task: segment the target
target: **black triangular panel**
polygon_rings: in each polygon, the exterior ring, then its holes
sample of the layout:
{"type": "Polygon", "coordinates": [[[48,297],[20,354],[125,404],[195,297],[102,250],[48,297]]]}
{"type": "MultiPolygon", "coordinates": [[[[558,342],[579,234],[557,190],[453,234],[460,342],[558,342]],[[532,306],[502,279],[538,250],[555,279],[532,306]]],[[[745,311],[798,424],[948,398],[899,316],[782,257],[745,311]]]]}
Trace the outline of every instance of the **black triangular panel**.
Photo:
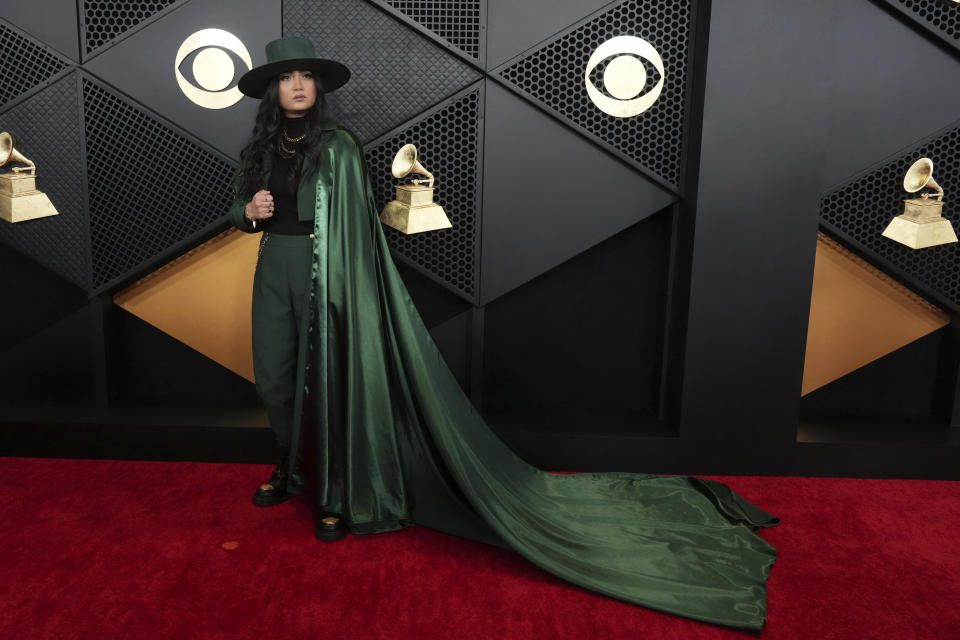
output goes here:
{"type": "Polygon", "coordinates": [[[243,58],[244,49],[255,66],[265,63],[264,45],[278,36],[281,30],[282,0],[233,0],[226,16],[220,0],[192,0],[156,16],[102,50],[84,64],[84,70],[95,76],[120,93],[230,158],[239,158],[240,151],[251,131],[259,101],[247,97],[225,108],[211,109],[200,106],[185,95],[173,67],[181,46],[203,28],[215,26],[239,39],[244,47],[212,45],[208,40],[195,41],[178,68],[184,84],[200,89],[192,68],[199,50],[212,46],[228,52],[232,62],[232,81],[221,93],[229,93],[248,69],[243,58]]]}
{"type": "Polygon", "coordinates": [[[0,405],[4,419],[17,418],[17,413],[35,408],[49,409],[58,405],[80,406],[93,404],[95,397],[95,382],[94,369],[97,326],[92,306],[100,302],[94,301],[3,351],[0,361],[0,405]]]}
{"type": "MultiPolygon", "coordinates": [[[[821,201],[820,216],[831,232],[891,270],[899,277],[916,286],[956,312],[960,312],[960,246],[954,243],[915,250],[882,236],[883,230],[893,217],[903,212],[903,200],[910,195],[903,192],[903,178],[909,166],[921,156],[934,159],[934,177],[948,195],[960,193],[960,121],[938,134],[825,194],[821,201]]],[[[960,210],[946,199],[943,214],[957,228],[960,221],[960,210]]]]}
{"type": "Polygon", "coordinates": [[[0,21],[0,58],[5,66],[0,77],[0,111],[7,103],[50,78],[68,65],[67,61],[48,48],[41,46],[0,21]]]}
{"type": "Polygon", "coordinates": [[[488,3],[486,14],[486,68],[493,69],[529,50],[534,49],[537,44],[549,39],[558,33],[583,20],[588,16],[610,4],[610,0],[571,0],[550,2],[549,11],[544,10],[544,4],[539,2],[516,2],[508,0],[495,0],[488,3]]]}
{"type": "Polygon", "coordinates": [[[130,2],[120,2],[112,0],[82,0],[81,5],[81,23],[84,53],[89,54],[95,50],[106,45],[119,36],[165,9],[183,0],[161,0],[130,2]]]}
{"type": "Polygon", "coordinates": [[[884,0],[887,4],[897,9],[949,45],[960,51],[960,3],[943,0],[884,0]]]}
{"type": "MultiPolygon", "coordinates": [[[[132,406],[178,406],[224,408],[237,415],[243,412],[250,412],[251,426],[266,426],[253,383],[123,309],[114,308],[120,354],[115,363],[119,395],[125,404],[132,406]]],[[[222,419],[230,420],[225,414],[222,419]]]]}
{"type": "Polygon", "coordinates": [[[493,82],[488,82],[485,101],[484,130],[484,169],[481,289],[480,303],[484,305],[676,201],[676,196],[629,167],[517,95],[493,82]]]}
{"type": "Polygon", "coordinates": [[[56,49],[59,54],[79,62],[79,37],[76,17],[78,8],[76,0],[44,0],[42,10],[38,10],[36,3],[20,2],[15,0],[11,2],[3,2],[0,11],[3,19],[16,26],[39,41],[56,49]]]}
{"type": "MultiPolygon", "coordinates": [[[[632,164],[656,176],[673,190],[678,190],[681,178],[681,164],[688,95],[687,82],[692,25],[692,0],[661,0],[653,2],[626,0],[607,11],[575,27],[518,60],[509,62],[493,72],[530,97],[551,109],[632,164]],[[664,85],[659,99],[647,110],[637,116],[620,118],[605,114],[592,103],[586,91],[584,77],[588,60],[596,48],[611,38],[622,35],[636,36],[652,44],[664,61],[664,85]]],[[[607,64],[612,58],[607,58],[592,71],[590,81],[598,85],[607,64]]],[[[646,93],[656,81],[649,65],[646,93]]]]}
{"type": "Polygon", "coordinates": [[[403,144],[412,143],[417,146],[419,161],[437,177],[434,201],[442,205],[453,228],[408,235],[384,226],[392,249],[421,271],[468,300],[474,301],[477,294],[477,272],[476,268],[480,225],[479,209],[482,126],[480,116],[482,100],[481,88],[479,84],[445,102],[415,121],[367,145],[365,151],[378,210],[395,197],[395,186],[407,180],[396,180],[391,177],[391,165],[395,154],[403,144]]]}
{"type": "Polygon", "coordinates": [[[230,206],[233,166],[160,122],[94,80],[84,76],[83,87],[92,244],[93,288],[100,290],[131,274],[142,264],[221,218],[230,206]]]}
{"type": "Polygon", "coordinates": [[[569,429],[583,432],[604,429],[636,429],[640,418],[656,416],[663,343],[671,216],[665,212],[650,216],[485,306],[484,318],[484,412],[497,427],[520,426],[528,418],[527,428],[541,428],[551,435],[569,429]]]}
{"type": "Polygon", "coordinates": [[[0,131],[9,131],[16,137],[18,150],[37,165],[37,188],[45,192],[58,211],[58,215],[11,224],[6,222],[0,223],[0,242],[15,249],[86,290],[90,288],[91,271],[90,260],[90,236],[82,158],[82,126],[80,121],[77,72],[74,71],[46,88],[22,101],[0,115],[0,131]]]}
{"type": "Polygon", "coordinates": [[[0,347],[0,352],[37,333],[87,304],[88,298],[86,291],[72,284],[19,252],[0,245],[0,272],[8,275],[0,279],[0,298],[7,313],[0,314],[0,333],[3,337],[0,347]]]}
{"type": "Polygon", "coordinates": [[[481,61],[483,41],[482,35],[483,3],[479,0],[374,0],[378,3],[407,17],[474,59],[481,61]]]}
{"type": "Polygon", "coordinates": [[[837,79],[824,88],[829,109],[822,123],[825,134],[823,164],[824,186],[835,185],[927,138],[931,133],[951,125],[960,115],[960,65],[954,53],[935,40],[920,34],[911,22],[884,7],[868,3],[839,3],[831,18],[831,77],[837,79]],[[890,78],[912,78],[920,67],[925,78],[936,78],[936,86],[916,90],[898,82],[892,82],[890,78]],[[918,117],[918,91],[936,95],[923,101],[922,116],[918,117]],[[882,70],[882,73],[863,73],[868,68],[882,70]]]}
{"type": "Polygon", "coordinates": [[[946,335],[948,328],[929,334],[905,345],[803,396],[800,402],[801,420],[812,419],[805,426],[808,431],[815,429],[817,424],[841,423],[833,426],[846,425],[849,433],[858,429],[874,431],[870,438],[876,442],[884,438],[884,421],[898,418],[903,421],[918,420],[917,429],[922,431],[922,423],[917,419],[934,415],[939,386],[944,386],[937,376],[941,374],[941,361],[949,339],[946,335]]]}
{"type": "Polygon", "coordinates": [[[431,336],[440,351],[445,362],[457,379],[464,391],[469,391],[470,351],[471,310],[468,310],[434,327],[430,331],[431,336]]]}
{"type": "Polygon", "coordinates": [[[285,35],[302,35],[316,41],[319,56],[340,60],[352,70],[351,82],[328,97],[332,114],[356,133],[359,139],[365,142],[402,124],[428,108],[479,79],[481,75],[464,62],[364,0],[328,0],[321,2],[302,0],[287,0],[284,4],[283,30],[285,35]]]}

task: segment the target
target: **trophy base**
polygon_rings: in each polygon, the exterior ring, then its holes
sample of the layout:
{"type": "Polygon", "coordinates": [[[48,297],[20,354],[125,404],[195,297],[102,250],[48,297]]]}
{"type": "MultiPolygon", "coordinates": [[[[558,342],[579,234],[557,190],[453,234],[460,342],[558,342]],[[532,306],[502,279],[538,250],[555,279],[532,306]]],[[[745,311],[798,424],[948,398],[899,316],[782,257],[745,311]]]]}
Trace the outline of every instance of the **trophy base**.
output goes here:
{"type": "Polygon", "coordinates": [[[929,198],[913,198],[904,200],[904,212],[902,215],[908,219],[920,222],[943,220],[942,215],[943,201],[929,198]]]}
{"type": "Polygon", "coordinates": [[[403,204],[413,207],[419,207],[433,204],[434,187],[412,184],[405,184],[396,186],[396,200],[403,204]]]}
{"type": "Polygon", "coordinates": [[[380,216],[381,222],[405,234],[411,234],[447,228],[453,227],[440,205],[433,203],[420,206],[413,206],[394,200],[387,204],[380,216]]]}
{"type": "Polygon", "coordinates": [[[9,172],[0,174],[0,195],[14,196],[18,196],[32,193],[36,191],[36,177],[34,173],[20,172],[9,172]]]}
{"type": "Polygon", "coordinates": [[[12,223],[20,222],[59,214],[46,194],[39,191],[35,191],[16,195],[0,194],[0,218],[12,223]]]}
{"type": "Polygon", "coordinates": [[[916,249],[958,242],[958,239],[950,221],[942,217],[920,220],[906,214],[902,214],[894,218],[882,233],[883,236],[912,248],[916,249]]]}

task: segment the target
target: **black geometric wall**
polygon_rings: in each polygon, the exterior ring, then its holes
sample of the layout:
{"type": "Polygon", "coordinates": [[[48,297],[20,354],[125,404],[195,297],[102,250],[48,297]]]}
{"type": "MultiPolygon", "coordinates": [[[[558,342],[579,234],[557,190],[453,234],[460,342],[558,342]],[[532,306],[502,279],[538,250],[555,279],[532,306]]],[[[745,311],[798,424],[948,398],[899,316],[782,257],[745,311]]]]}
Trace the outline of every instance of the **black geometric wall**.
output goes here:
{"type": "Polygon", "coordinates": [[[341,61],[351,69],[352,81],[328,97],[332,113],[352,130],[362,142],[366,142],[400,125],[479,79],[482,75],[460,59],[399,21],[380,8],[363,0],[328,0],[322,3],[303,0],[287,0],[284,4],[283,27],[284,35],[301,35],[315,40],[319,56],[341,61]]]}
{"type": "Polygon", "coordinates": [[[670,216],[662,211],[597,244],[537,278],[486,305],[484,316],[485,359],[483,388],[485,410],[537,423],[543,410],[555,431],[618,428],[628,432],[636,428],[636,420],[626,416],[652,415],[657,409],[663,340],[663,316],[656,312],[668,286],[662,275],[669,252],[670,216]],[[587,309],[603,322],[583,321],[587,309]]]}
{"type": "Polygon", "coordinates": [[[90,54],[154,15],[181,0],[160,0],[127,2],[112,0],[81,0],[81,14],[83,47],[85,54],[90,54]]]}
{"type": "MultiPolygon", "coordinates": [[[[933,156],[936,176],[947,191],[945,213],[955,223],[957,133],[955,76],[958,5],[947,0],[826,0],[806,3],[739,0],[248,0],[159,0],[152,2],[54,0],[5,4],[0,10],[0,50],[7,65],[0,79],[0,129],[20,134],[22,151],[39,164],[39,185],[61,210],[56,218],[0,225],[3,253],[28,261],[64,290],[106,295],[222,229],[237,147],[248,132],[256,102],[247,99],[217,114],[185,101],[172,75],[176,46],[197,29],[220,27],[238,35],[259,65],[265,43],[281,35],[305,35],[315,40],[319,54],[344,61],[353,71],[352,82],[328,97],[334,114],[362,140],[379,206],[393,194],[388,162],[402,142],[413,141],[438,180],[437,196],[455,225],[451,230],[408,237],[386,230],[395,255],[425,274],[421,289],[459,311],[475,305],[448,335],[461,361],[491,354],[490,372],[506,372],[526,329],[558,318],[594,340],[571,346],[565,325],[557,325],[524,365],[524,384],[543,370],[531,358],[578,348],[567,375],[616,375],[604,364],[619,362],[625,377],[616,381],[651,394],[659,379],[677,379],[675,393],[645,397],[644,411],[674,403],[677,416],[665,439],[608,437],[591,451],[572,446],[557,456],[662,472],[783,472],[778,463],[794,459],[798,471],[822,473],[858,468],[890,473],[854,447],[796,450],[796,409],[817,222],[928,297],[957,309],[960,264],[949,246],[910,251],[878,236],[885,222],[902,210],[900,182],[908,164],[920,154],[933,156]],[[584,65],[599,43],[619,34],[639,37],[654,45],[665,64],[663,93],[653,107],[632,119],[615,119],[596,110],[584,92],[584,65]],[[641,350],[603,354],[617,347],[616,332],[646,331],[641,350]],[[697,206],[685,201],[687,177],[697,179],[697,206]],[[510,338],[488,353],[482,336],[510,338]],[[560,316],[545,307],[570,302],[560,316]],[[45,27],[46,15],[70,24],[45,27]]],[[[945,469],[947,446],[907,454],[932,459],[945,469]]],[[[604,62],[586,79],[603,91],[604,62]]],[[[530,449],[555,438],[545,423],[530,449]]],[[[886,460],[895,466],[905,453],[891,446],[886,460]]],[[[648,89],[657,76],[648,64],[648,89]]]]}
{"type": "Polygon", "coordinates": [[[479,303],[484,305],[573,258],[676,201],[677,196],[641,174],[561,121],[548,117],[536,106],[503,86],[487,80],[484,120],[484,172],[481,287],[479,303]]]}
{"type": "MultiPolygon", "coordinates": [[[[824,189],[817,206],[820,228],[870,263],[905,285],[912,293],[956,314],[960,309],[960,245],[954,243],[913,250],[881,235],[893,218],[904,212],[904,201],[919,196],[904,191],[903,179],[910,166],[920,157],[932,158],[934,178],[944,187],[943,214],[956,230],[960,224],[955,198],[960,186],[960,124],[957,106],[960,102],[960,53],[955,36],[960,6],[947,0],[877,0],[871,3],[835,3],[830,18],[832,76],[828,83],[814,85],[821,90],[827,110],[821,176],[824,189]]],[[[944,329],[905,346],[802,398],[797,439],[802,443],[906,441],[919,434],[918,423],[944,442],[960,422],[960,411],[955,386],[960,359],[956,346],[956,318],[944,329]]],[[[916,464],[925,466],[934,458],[936,447],[931,447],[916,464]]],[[[891,458],[904,454],[902,447],[891,453],[891,458]]]]}
{"type": "Polygon", "coordinates": [[[45,81],[64,69],[69,63],[50,49],[39,44],[0,20],[0,57],[5,63],[3,72],[0,76],[0,110],[13,99],[45,81]],[[10,61],[16,61],[15,65],[10,61]]]}
{"type": "Polygon", "coordinates": [[[833,234],[848,242],[874,260],[878,258],[911,284],[960,313],[960,253],[955,243],[916,250],[882,236],[882,232],[893,217],[903,213],[903,200],[916,196],[903,191],[903,177],[912,163],[923,156],[934,160],[934,178],[945,190],[943,216],[951,221],[955,229],[960,227],[960,208],[955,203],[960,193],[960,121],[938,133],[827,192],[822,199],[820,211],[821,219],[833,234]]]}
{"type": "MultiPolygon", "coordinates": [[[[109,294],[201,242],[224,226],[238,142],[247,136],[257,102],[249,99],[216,113],[186,101],[174,81],[173,60],[178,44],[197,29],[222,28],[239,36],[258,65],[264,61],[263,45],[282,34],[311,37],[320,56],[340,60],[353,71],[350,83],[327,97],[331,113],[362,140],[378,207],[394,197],[395,181],[389,171],[394,153],[407,141],[417,144],[421,162],[437,176],[435,200],[444,206],[453,228],[409,236],[385,229],[394,255],[426,276],[437,300],[450,293],[478,307],[592,248],[601,261],[608,250],[605,240],[676,201],[680,184],[680,143],[685,137],[693,0],[557,1],[547,26],[528,32],[510,23],[512,34],[498,43],[497,69],[487,64],[487,13],[493,9],[506,27],[511,9],[482,0],[241,0],[228,12],[216,0],[164,0],[138,3],[101,0],[79,0],[62,16],[76,21],[76,63],[37,41],[38,23],[16,14],[30,30],[0,22],[0,40],[12,56],[28,62],[0,80],[0,125],[22,135],[25,153],[39,148],[40,184],[60,208],[60,217],[0,226],[0,241],[29,256],[92,295],[109,294]],[[649,39],[664,58],[666,87],[658,102],[630,124],[604,116],[584,97],[583,64],[603,38],[624,34],[649,39]],[[582,95],[576,118],[547,102],[541,88],[508,76],[508,69],[540,64],[558,50],[573,60],[537,71],[565,83],[573,72],[574,82],[563,90],[582,95]],[[496,200],[497,232],[483,245],[485,193],[500,187],[523,197],[496,200]],[[492,273],[512,267],[495,261],[506,250],[525,264],[482,296],[484,259],[492,273]],[[573,191],[585,193],[602,182],[604,197],[578,201],[568,221],[549,219],[573,191]],[[490,94],[496,94],[498,131],[492,139],[485,125],[490,94]],[[508,136],[513,112],[521,112],[530,129],[508,136]],[[530,149],[541,155],[537,167],[519,166],[514,160],[530,149]],[[498,184],[484,186],[485,168],[492,167],[498,184]],[[496,142],[497,157],[485,156],[487,140],[496,142]],[[660,135],[669,126],[674,137],[660,135]]],[[[448,339],[460,343],[448,351],[477,358],[483,345],[472,341],[473,321],[461,320],[448,339]]],[[[661,323],[663,300],[634,304],[651,324],[661,323]]],[[[666,285],[659,260],[653,260],[657,273],[646,274],[652,283],[666,285]]],[[[602,354],[584,353],[584,358],[600,367],[602,354]]],[[[602,63],[592,77],[602,89],[602,63]]],[[[658,244],[664,237],[636,228],[658,244]]]]}
{"type": "Polygon", "coordinates": [[[231,180],[236,169],[229,161],[207,150],[153,118],[138,107],[117,96],[101,83],[85,77],[83,84],[92,242],[93,287],[98,290],[118,281],[149,259],[222,218],[231,201],[231,180]]]}
{"type": "Polygon", "coordinates": [[[483,28],[484,15],[486,2],[477,0],[378,0],[378,3],[397,12],[415,22],[445,42],[461,51],[468,56],[482,62],[485,43],[483,28]]]}
{"type": "MultiPolygon", "coordinates": [[[[410,141],[428,153],[417,157],[433,174],[443,177],[436,182],[434,200],[443,206],[453,227],[426,233],[408,235],[384,226],[391,248],[408,262],[439,278],[452,290],[471,300],[477,293],[477,262],[480,225],[478,202],[481,183],[479,162],[482,140],[481,106],[483,101],[481,86],[475,86],[442,103],[419,118],[365,146],[368,167],[385,167],[390,165],[397,150],[410,141]]],[[[394,179],[388,172],[376,171],[370,174],[378,210],[395,198],[395,186],[406,181],[394,179]]]]}
{"type": "Polygon", "coordinates": [[[920,25],[940,38],[946,43],[960,50],[960,4],[949,0],[882,0],[889,5],[897,9],[914,20],[920,25]]]}
{"type": "MultiPolygon", "coordinates": [[[[531,98],[561,115],[635,166],[645,170],[675,192],[680,189],[682,145],[684,141],[687,97],[687,73],[692,32],[693,0],[663,0],[656,2],[630,0],[621,3],[575,26],[531,52],[492,71],[531,98]],[[659,53],[664,63],[664,85],[660,97],[649,110],[635,117],[619,118],[605,114],[593,105],[583,88],[583,76],[590,53],[607,40],[618,35],[635,35],[651,43],[659,53]]],[[[641,94],[648,92],[660,76],[648,61],[643,61],[648,71],[647,85],[641,94]]],[[[600,84],[603,72],[612,57],[600,63],[591,73],[591,83],[600,84]]]]}
{"type": "MultiPolygon", "coordinates": [[[[10,130],[19,138],[18,149],[38,164],[38,186],[50,196],[60,214],[56,216],[14,224],[0,223],[0,241],[31,258],[93,295],[130,281],[214,231],[229,206],[234,162],[168,121],[160,114],[168,107],[164,101],[144,106],[83,66],[62,57],[13,24],[0,21],[0,43],[6,59],[15,60],[0,79],[0,130],[10,130]]],[[[91,68],[110,70],[112,64],[101,64],[118,42],[138,41],[145,28],[150,38],[165,10],[190,3],[180,2],[137,3],[121,2],[80,2],[80,24],[87,36],[85,53],[94,52],[91,68]]],[[[161,59],[162,74],[147,74],[152,85],[167,86],[164,96],[179,96],[172,74],[172,62],[178,39],[166,36],[150,59],[161,59]]],[[[202,26],[205,19],[187,11],[185,15],[202,26]]],[[[137,58],[128,54],[123,62],[129,67],[137,58]]],[[[21,12],[16,17],[36,28],[21,12]]]]}
{"type": "Polygon", "coordinates": [[[224,12],[222,3],[217,0],[190,0],[176,3],[145,20],[98,49],[82,64],[85,70],[193,137],[236,161],[245,142],[255,115],[258,101],[243,97],[225,109],[206,109],[196,104],[181,91],[174,73],[175,56],[186,39],[200,30],[215,27],[234,35],[240,43],[240,47],[215,45],[205,37],[195,36],[189,49],[181,52],[185,57],[176,66],[184,83],[200,90],[193,67],[201,50],[210,47],[226,53],[232,64],[232,85],[248,69],[243,49],[250,57],[252,66],[265,62],[263,45],[281,31],[282,0],[233,0],[230,12],[224,12]]]}
{"type": "Polygon", "coordinates": [[[549,10],[545,10],[545,5],[538,2],[507,2],[496,0],[485,3],[485,32],[486,51],[485,70],[495,69],[526,52],[535,50],[539,45],[583,20],[587,17],[606,10],[611,3],[609,0],[559,0],[548,3],[549,10]]]}
{"type": "MultiPolygon", "coordinates": [[[[687,90],[694,0],[617,1],[592,14],[591,7],[564,6],[563,11],[575,18],[532,49],[493,69],[485,65],[487,2],[463,1],[335,0],[319,3],[308,0],[285,0],[283,17],[284,33],[305,35],[317,42],[320,55],[339,59],[352,69],[352,81],[328,97],[333,115],[352,129],[365,144],[379,201],[391,200],[389,166],[394,151],[407,141],[416,142],[428,168],[439,177],[438,200],[452,219],[470,221],[466,226],[407,238],[388,230],[394,251],[440,284],[475,304],[482,304],[477,278],[483,269],[479,252],[482,204],[477,172],[486,162],[510,163],[510,149],[505,158],[488,158],[473,133],[483,128],[471,124],[465,131],[458,121],[446,132],[438,128],[425,138],[418,128],[425,119],[435,117],[436,107],[484,78],[537,107],[538,118],[556,119],[621,165],[625,160],[636,172],[625,180],[649,185],[648,178],[674,192],[679,192],[688,103],[687,90]],[[649,40],[661,54],[665,67],[663,93],[649,110],[633,118],[608,117],[589,101],[583,82],[584,66],[596,46],[614,35],[632,35],[649,40]],[[447,161],[459,155],[456,165],[447,161]]],[[[644,198],[623,204],[630,213],[629,225],[663,207],[670,199],[655,197],[647,209],[644,198]]],[[[532,256],[518,284],[557,264],[556,260],[541,261],[532,256]]],[[[600,208],[590,214],[600,218],[593,227],[614,233],[624,226],[607,224],[604,215],[622,216],[622,212],[600,208]]],[[[566,259],[606,236],[591,238],[560,258],[566,259]]],[[[659,80],[657,71],[648,63],[647,91],[659,80]]],[[[593,81],[601,88],[606,59],[593,72],[593,81]]],[[[523,185],[530,172],[517,167],[517,180],[523,185]]],[[[577,233],[571,228],[555,226],[550,233],[577,233]]],[[[475,118],[483,120],[486,107],[481,101],[475,118]]],[[[609,169],[604,161],[602,167],[584,168],[585,173],[609,169]]],[[[525,145],[521,131],[512,144],[525,145]]]]}
{"type": "Polygon", "coordinates": [[[12,25],[45,47],[55,51],[57,55],[77,63],[80,59],[79,33],[77,16],[78,12],[78,0],[45,0],[40,11],[35,3],[17,2],[3,2],[0,11],[0,20],[12,25]]]}
{"type": "MultiPolygon", "coordinates": [[[[282,3],[282,33],[312,37],[320,55],[340,60],[352,68],[353,81],[328,97],[333,115],[352,129],[365,144],[380,204],[389,198],[394,182],[386,171],[394,150],[409,139],[418,141],[422,158],[438,176],[437,200],[446,207],[453,229],[409,237],[387,230],[395,252],[445,288],[476,304],[480,299],[484,82],[494,81],[529,103],[546,108],[572,131],[587,138],[606,155],[625,161],[675,192],[680,187],[680,146],[685,135],[687,73],[693,0],[623,1],[602,9],[564,7],[573,22],[528,51],[495,69],[484,69],[487,3],[479,0],[433,1],[369,0],[287,0],[282,3]],[[647,38],[665,59],[665,90],[651,109],[637,117],[620,119],[604,115],[588,101],[582,83],[582,67],[592,50],[605,38],[622,33],[647,38]],[[550,97],[569,94],[561,104],[550,97]],[[548,71],[556,83],[541,80],[548,71]]],[[[138,3],[83,0],[78,4],[84,60],[81,117],[84,134],[84,184],[90,186],[81,207],[89,216],[89,249],[80,248],[57,260],[72,260],[71,278],[97,292],[127,280],[214,224],[226,209],[231,160],[219,154],[221,139],[211,148],[203,144],[206,134],[220,136],[209,124],[192,128],[184,119],[182,102],[168,103],[157,96],[177,96],[176,89],[156,93],[170,81],[154,82],[167,67],[150,64],[148,92],[121,70],[143,48],[173,47],[187,28],[202,27],[210,3],[192,0],[138,3]],[[163,38],[164,29],[176,31],[176,38],[163,38]],[[124,187],[138,183],[138,194],[124,187]]],[[[35,62],[5,80],[12,98],[71,65],[12,28],[0,31],[12,52],[35,62]]],[[[630,223],[663,207],[660,197],[648,210],[637,211],[630,223]]],[[[271,35],[247,47],[256,55],[271,35]]],[[[592,77],[601,88],[603,62],[592,77]]],[[[551,269],[557,262],[552,258],[537,269],[551,269]]],[[[524,273],[524,281],[538,272],[524,273]]]]}
{"type": "MultiPolygon", "coordinates": [[[[438,176],[437,198],[455,226],[447,230],[412,236],[386,231],[395,253],[446,289],[475,304],[480,304],[482,193],[485,87],[490,82],[538,108],[535,117],[559,122],[617,163],[624,160],[639,171],[633,176],[615,171],[623,184],[649,184],[643,173],[675,192],[680,188],[680,146],[685,135],[687,83],[693,0],[624,0],[601,8],[564,6],[570,23],[506,64],[485,68],[487,2],[480,0],[420,1],[392,0],[284,0],[281,12],[283,33],[307,36],[316,42],[319,55],[343,61],[352,70],[352,81],[328,97],[332,115],[354,131],[364,144],[380,206],[393,197],[389,165],[396,148],[411,140],[417,144],[424,164],[438,176]],[[665,85],[661,97],[647,112],[632,118],[607,117],[589,102],[582,81],[583,65],[598,43],[621,33],[646,38],[658,49],[665,63],[665,85]]],[[[214,9],[204,0],[166,0],[144,3],[83,0],[77,4],[83,59],[79,113],[66,121],[81,125],[84,139],[74,147],[83,173],[76,207],[89,228],[82,245],[52,260],[73,281],[96,293],[123,283],[216,224],[227,207],[233,162],[216,151],[223,148],[221,132],[207,122],[212,113],[185,104],[171,83],[164,56],[149,56],[145,74],[129,74],[129,63],[145,48],[170,54],[188,30],[203,27],[214,9]],[[203,125],[195,127],[185,120],[193,112],[203,125]]],[[[542,262],[533,257],[514,283],[500,283],[498,294],[548,269],[662,207],[670,196],[630,201],[626,218],[621,210],[593,211],[595,234],[555,225],[550,233],[574,234],[581,239],[542,262]],[[613,214],[615,223],[602,219],[613,214]]],[[[0,26],[0,40],[12,55],[29,61],[0,83],[1,96],[12,98],[73,66],[14,28],[0,26]]],[[[273,34],[248,45],[255,57],[273,34]]],[[[602,88],[603,61],[591,79],[602,88]]],[[[33,229],[67,222],[33,222],[33,229]]],[[[648,85],[658,79],[649,64],[648,85]]],[[[595,170],[611,169],[603,160],[595,170]]],[[[249,99],[239,105],[249,111],[249,99]]]]}
{"type": "Polygon", "coordinates": [[[79,72],[74,71],[0,113],[0,131],[12,131],[23,141],[15,148],[37,165],[37,187],[46,193],[58,211],[58,215],[16,224],[0,223],[0,241],[26,255],[83,289],[89,289],[91,280],[89,219],[86,201],[86,179],[82,159],[82,127],[79,109],[79,72]]]}

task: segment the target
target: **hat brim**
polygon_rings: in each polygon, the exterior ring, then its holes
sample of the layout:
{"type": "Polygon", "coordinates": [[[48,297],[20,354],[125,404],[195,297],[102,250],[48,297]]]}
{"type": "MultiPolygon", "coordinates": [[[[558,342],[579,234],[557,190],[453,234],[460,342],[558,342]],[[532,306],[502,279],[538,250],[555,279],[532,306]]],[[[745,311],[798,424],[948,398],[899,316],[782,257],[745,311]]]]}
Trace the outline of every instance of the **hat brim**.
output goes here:
{"type": "Polygon", "coordinates": [[[259,99],[263,98],[271,78],[281,73],[296,70],[310,70],[316,74],[325,92],[329,93],[344,85],[350,78],[350,71],[345,65],[332,60],[316,58],[302,58],[300,59],[288,59],[262,65],[250,70],[241,77],[238,83],[239,90],[247,96],[259,99]]]}

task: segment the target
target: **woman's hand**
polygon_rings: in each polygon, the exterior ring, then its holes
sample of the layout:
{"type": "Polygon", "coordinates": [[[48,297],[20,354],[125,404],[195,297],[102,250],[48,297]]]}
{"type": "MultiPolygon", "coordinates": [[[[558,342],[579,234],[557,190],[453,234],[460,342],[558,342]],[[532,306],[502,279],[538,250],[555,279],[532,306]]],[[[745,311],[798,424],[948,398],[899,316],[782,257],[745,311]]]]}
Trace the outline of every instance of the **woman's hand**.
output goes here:
{"type": "Polygon", "coordinates": [[[272,194],[267,190],[260,190],[255,194],[250,202],[246,205],[245,212],[245,216],[252,221],[263,220],[272,217],[274,209],[274,204],[272,194]]]}

